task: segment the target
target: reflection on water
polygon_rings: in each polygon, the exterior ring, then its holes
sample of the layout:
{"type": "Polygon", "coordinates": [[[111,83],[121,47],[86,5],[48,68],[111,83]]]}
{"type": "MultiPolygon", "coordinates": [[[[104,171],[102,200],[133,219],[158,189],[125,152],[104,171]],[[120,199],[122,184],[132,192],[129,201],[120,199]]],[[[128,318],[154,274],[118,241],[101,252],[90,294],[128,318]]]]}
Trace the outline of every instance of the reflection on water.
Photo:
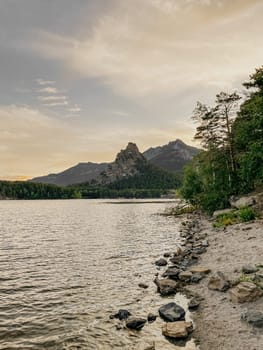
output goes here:
{"type": "MultiPolygon", "coordinates": [[[[164,210],[168,203],[163,202],[147,203],[130,202],[120,206],[120,201],[113,202],[89,200],[66,200],[62,201],[0,201],[0,262],[1,266],[0,281],[0,349],[68,350],[87,349],[139,349],[142,344],[154,341],[156,349],[177,349],[160,334],[162,321],[158,319],[155,323],[146,325],[141,332],[131,332],[126,329],[116,330],[116,321],[109,319],[110,314],[117,312],[121,308],[127,308],[135,315],[146,317],[149,312],[157,313],[158,307],[172,299],[161,298],[156,292],[153,280],[156,269],[152,262],[166,251],[170,251],[178,239],[176,221],[172,218],[163,217],[155,214],[164,210]],[[144,291],[138,287],[138,282],[145,282],[151,286],[144,291]]],[[[187,349],[194,349],[192,342],[188,342],[187,349]]],[[[187,302],[179,296],[181,305],[187,302]]]]}

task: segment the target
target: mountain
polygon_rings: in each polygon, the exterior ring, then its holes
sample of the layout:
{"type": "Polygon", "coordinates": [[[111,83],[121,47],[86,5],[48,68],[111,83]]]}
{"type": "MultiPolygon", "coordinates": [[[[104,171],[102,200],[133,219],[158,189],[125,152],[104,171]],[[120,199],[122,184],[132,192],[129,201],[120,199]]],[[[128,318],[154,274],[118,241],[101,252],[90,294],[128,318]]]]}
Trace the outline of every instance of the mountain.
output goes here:
{"type": "Polygon", "coordinates": [[[146,164],[151,164],[164,170],[173,171],[182,170],[182,168],[199,150],[196,148],[186,145],[180,140],[176,140],[166,145],[148,149],[148,150],[141,154],[135,143],[129,142],[126,148],[118,153],[114,162],[108,163],[93,163],[89,162],[85,163],[80,163],[62,172],[55,174],[50,174],[46,176],[37,177],[28,181],[40,183],[53,184],[63,186],[74,184],[86,183],[88,182],[93,184],[104,185],[117,181],[119,181],[138,174],[144,171],[146,164]]]}
{"type": "Polygon", "coordinates": [[[147,162],[143,155],[140,153],[136,144],[130,142],[125,149],[120,151],[117,155],[115,161],[111,163],[80,163],[58,174],[50,174],[46,176],[37,177],[28,181],[40,183],[53,184],[63,186],[74,184],[89,182],[96,184],[107,184],[126,177],[132,176],[138,173],[140,164],[147,162]]]}
{"type": "Polygon", "coordinates": [[[126,149],[122,150],[118,153],[114,162],[110,164],[108,164],[107,168],[101,173],[102,179],[97,179],[97,182],[100,182],[104,184],[112,183],[112,182],[138,174],[142,165],[146,164],[147,160],[144,157],[140,152],[136,144],[129,142],[126,149]]]}
{"type": "Polygon", "coordinates": [[[198,153],[200,152],[200,149],[187,145],[181,140],[177,139],[177,140],[170,142],[166,145],[148,149],[142,154],[149,162],[162,169],[169,171],[181,171],[186,164],[198,153]]]}
{"type": "Polygon", "coordinates": [[[51,174],[44,176],[33,178],[30,182],[44,183],[49,184],[53,184],[61,186],[65,186],[71,184],[79,183],[88,182],[96,178],[108,167],[108,163],[95,163],[90,162],[86,163],[80,163],[60,173],[56,174],[51,174]]]}

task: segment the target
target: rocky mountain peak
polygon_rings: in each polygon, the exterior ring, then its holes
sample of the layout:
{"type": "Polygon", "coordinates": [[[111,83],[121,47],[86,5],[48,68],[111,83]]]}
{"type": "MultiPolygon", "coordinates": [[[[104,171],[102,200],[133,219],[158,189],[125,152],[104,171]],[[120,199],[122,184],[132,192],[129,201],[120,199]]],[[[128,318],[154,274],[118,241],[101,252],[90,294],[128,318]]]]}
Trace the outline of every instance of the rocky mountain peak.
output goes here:
{"type": "Polygon", "coordinates": [[[131,142],[129,142],[126,148],[118,153],[115,160],[116,163],[121,162],[131,161],[144,160],[144,158],[142,154],[140,152],[136,144],[131,142]]]}
{"type": "Polygon", "coordinates": [[[135,143],[129,142],[126,148],[118,153],[114,162],[109,165],[107,169],[103,173],[103,177],[102,182],[107,183],[115,181],[115,180],[135,175],[139,172],[139,168],[141,164],[146,162],[146,160],[139,150],[135,143]]]}

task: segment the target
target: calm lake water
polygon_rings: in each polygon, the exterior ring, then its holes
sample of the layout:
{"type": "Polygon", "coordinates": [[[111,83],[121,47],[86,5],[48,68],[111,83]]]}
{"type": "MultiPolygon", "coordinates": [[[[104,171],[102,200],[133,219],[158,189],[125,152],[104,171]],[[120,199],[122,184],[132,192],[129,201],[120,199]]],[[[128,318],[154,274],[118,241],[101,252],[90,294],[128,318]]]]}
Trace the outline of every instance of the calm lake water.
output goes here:
{"type": "MultiPolygon", "coordinates": [[[[110,314],[117,312],[121,308],[128,308],[133,315],[146,317],[149,312],[157,313],[159,306],[178,298],[182,307],[187,302],[183,297],[161,298],[156,292],[156,288],[152,281],[156,272],[153,262],[165,252],[172,251],[178,241],[178,222],[173,218],[164,217],[156,214],[164,211],[169,204],[165,202],[146,203],[138,201],[74,200],[55,200],[51,201],[0,201],[0,349],[45,350],[141,349],[145,349],[145,343],[155,342],[156,350],[177,349],[161,335],[161,320],[146,325],[140,332],[116,329],[117,321],[109,319],[110,314]],[[140,281],[150,285],[148,289],[143,290],[137,286],[140,281]]],[[[188,341],[187,348],[194,349],[192,342],[188,341]]]]}

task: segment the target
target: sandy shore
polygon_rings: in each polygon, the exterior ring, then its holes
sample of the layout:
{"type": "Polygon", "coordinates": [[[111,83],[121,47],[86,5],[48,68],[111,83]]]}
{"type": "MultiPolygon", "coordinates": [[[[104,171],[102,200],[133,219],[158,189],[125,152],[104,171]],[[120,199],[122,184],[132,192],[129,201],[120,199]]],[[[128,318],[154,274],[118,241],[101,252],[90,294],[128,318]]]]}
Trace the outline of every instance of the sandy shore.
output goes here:
{"type": "MultiPolygon", "coordinates": [[[[228,292],[222,292],[209,290],[207,286],[209,276],[197,284],[191,285],[187,287],[188,290],[201,296],[203,299],[198,310],[192,314],[195,322],[196,328],[194,332],[194,336],[200,343],[200,350],[263,350],[263,330],[252,327],[240,319],[241,314],[244,309],[263,311],[263,297],[255,302],[240,304],[234,304],[230,301],[228,292]]],[[[202,254],[199,259],[197,265],[209,267],[213,272],[222,271],[230,282],[237,279],[242,275],[242,265],[263,265],[263,220],[258,220],[254,222],[233,225],[223,229],[217,230],[213,228],[211,223],[206,220],[201,220],[202,232],[207,233],[207,237],[210,243],[206,253],[202,254]]]]}

